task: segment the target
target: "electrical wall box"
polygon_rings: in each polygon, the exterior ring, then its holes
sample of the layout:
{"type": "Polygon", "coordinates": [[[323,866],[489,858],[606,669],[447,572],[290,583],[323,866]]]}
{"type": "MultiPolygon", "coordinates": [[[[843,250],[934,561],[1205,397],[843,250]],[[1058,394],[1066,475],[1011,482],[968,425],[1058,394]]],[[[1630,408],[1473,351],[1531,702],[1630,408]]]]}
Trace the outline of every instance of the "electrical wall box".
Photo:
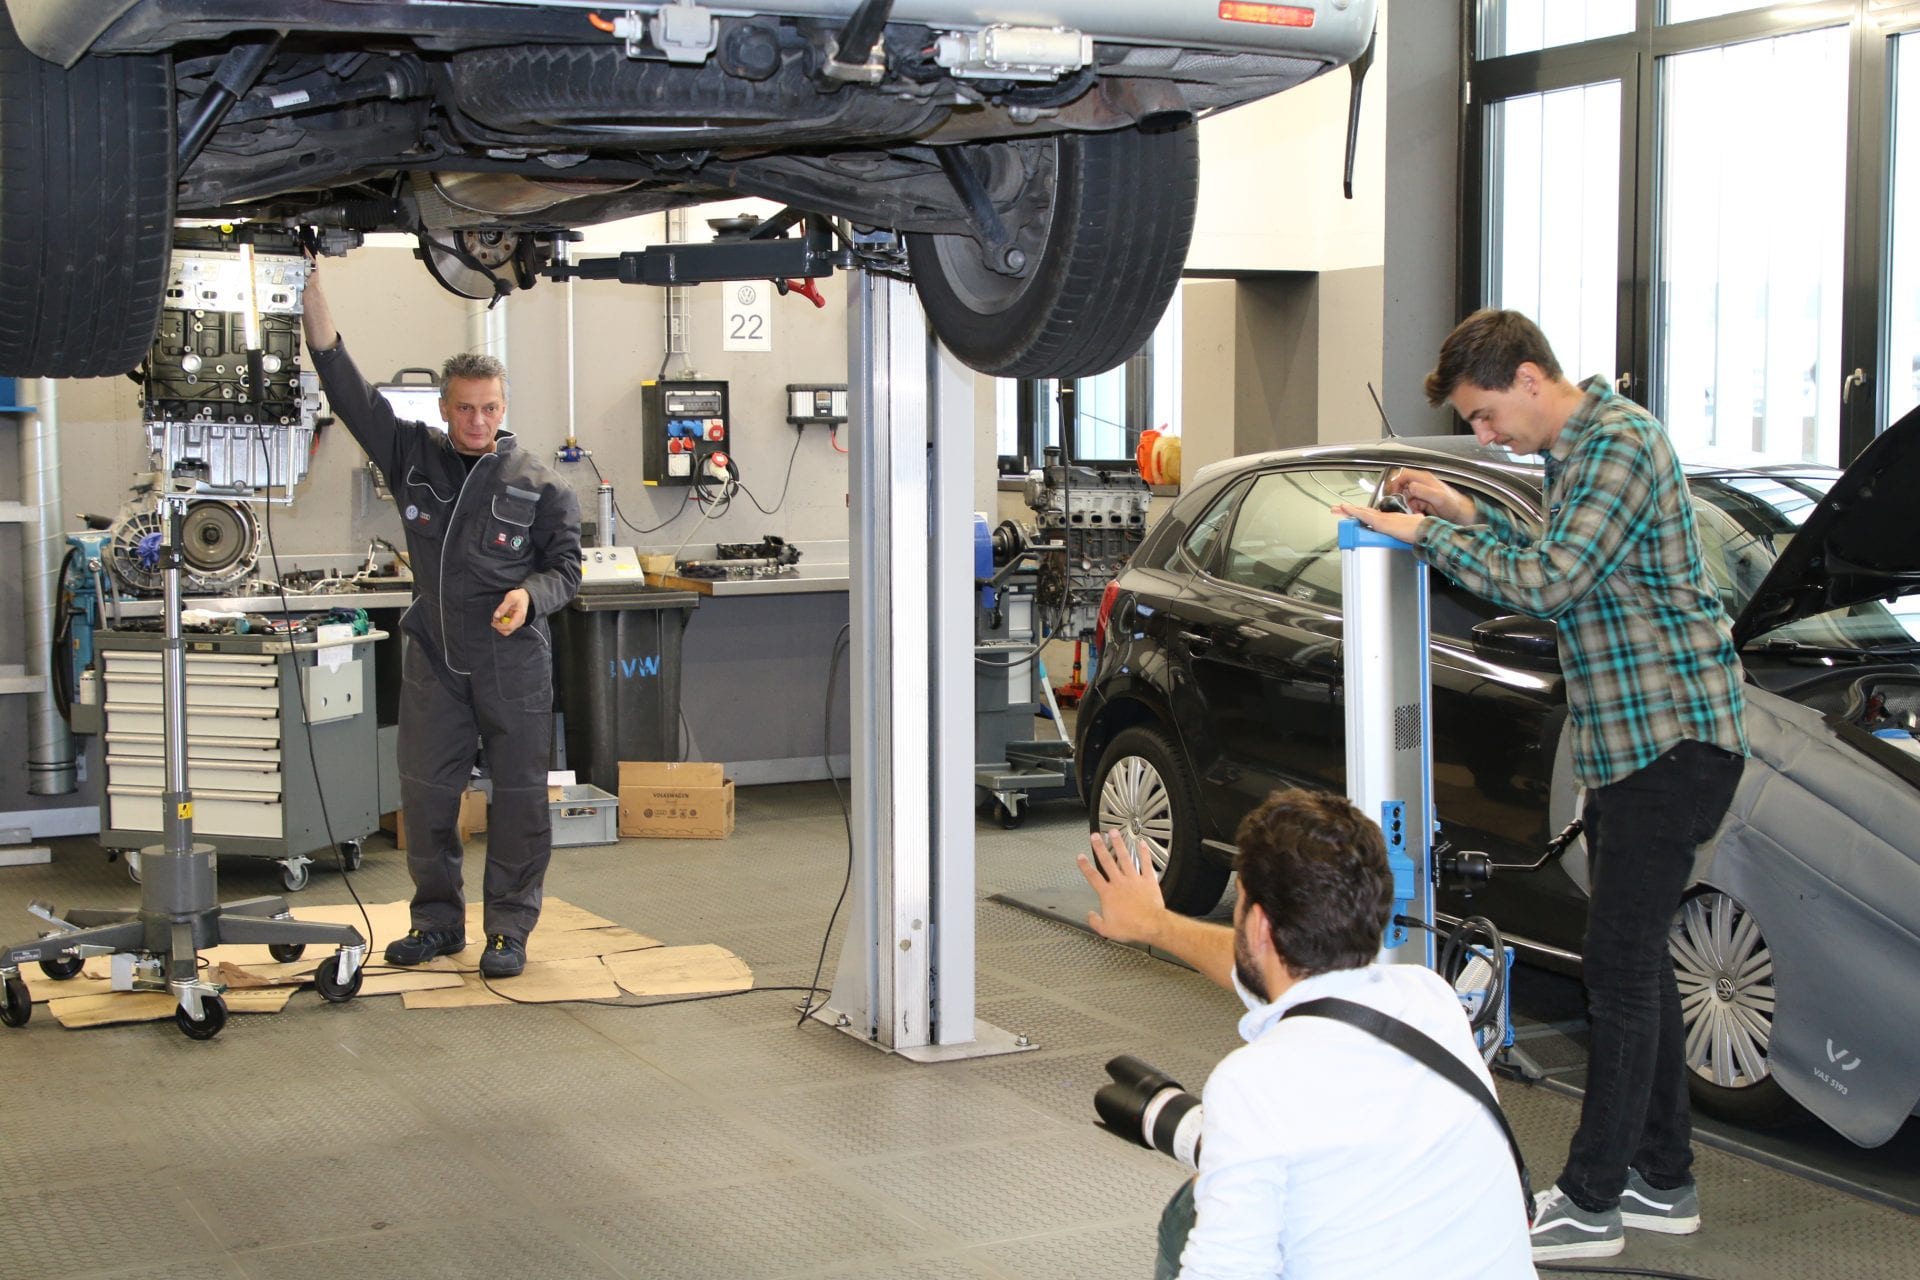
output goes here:
{"type": "Polygon", "coordinates": [[[707,460],[711,454],[731,452],[728,383],[721,381],[651,381],[642,383],[643,477],[648,485],[689,485],[708,475],[707,460]]]}
{"type": "Polygon", "coordinates": [[[822,385],[805,385],[789,384],[786,388],[788,399],[787,421],[798,428],[816,424],[832,428],[845,423],[848,418],[848,387],[844,384],[822,385]]]}

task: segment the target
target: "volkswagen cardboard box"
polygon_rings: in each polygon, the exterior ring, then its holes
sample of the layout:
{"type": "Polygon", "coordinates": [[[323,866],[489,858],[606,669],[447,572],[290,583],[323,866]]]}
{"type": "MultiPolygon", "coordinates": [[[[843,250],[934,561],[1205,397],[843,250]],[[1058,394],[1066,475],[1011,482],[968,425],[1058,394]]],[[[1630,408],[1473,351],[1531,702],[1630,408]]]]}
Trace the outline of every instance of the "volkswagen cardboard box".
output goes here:
{"type": "Polygon", "coordinates": [[[618,833],[624,837],[696,838],[722,839],[733,831],[735,823],[734,784],[724,776],[724,765],[715,762],[668,763],[621,761],[619,768],[619,804],[618,833]]]}

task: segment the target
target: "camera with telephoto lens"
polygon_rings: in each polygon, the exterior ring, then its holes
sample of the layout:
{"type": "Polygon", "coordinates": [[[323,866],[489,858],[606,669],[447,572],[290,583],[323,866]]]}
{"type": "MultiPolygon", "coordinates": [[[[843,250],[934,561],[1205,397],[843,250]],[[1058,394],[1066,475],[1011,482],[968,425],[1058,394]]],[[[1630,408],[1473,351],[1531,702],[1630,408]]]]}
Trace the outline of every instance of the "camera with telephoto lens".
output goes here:
{"type": "Polygon", "coordinates": [[[1094,1101],[1102,1125],[1129,1140],[1166,1154],[1187,1168],[1196,1170],[1201,1143],[1203,1110],[1200,1098],[1184,1090],[1180,1084],[1135,1056],[1122,1055],[1105,1064],[1112,1082],[1097,1089],[1094,1101]]]}

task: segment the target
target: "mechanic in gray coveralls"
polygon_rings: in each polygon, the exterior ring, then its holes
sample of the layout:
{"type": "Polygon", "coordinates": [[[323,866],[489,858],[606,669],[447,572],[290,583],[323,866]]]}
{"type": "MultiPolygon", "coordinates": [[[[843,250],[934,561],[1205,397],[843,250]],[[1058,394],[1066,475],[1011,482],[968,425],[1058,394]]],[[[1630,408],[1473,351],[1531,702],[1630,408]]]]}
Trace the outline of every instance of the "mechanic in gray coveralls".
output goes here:
{"type": "Polygon", "coordinates": [[[508,978],[524,968],[527,938],[538,920],[552,842],[546,783],[552,744],[553,663],[548,617],[572,599],[581,574],[579,502],[570,486],[499,427],[506,413],[506,369],[492,357],[460,353],[444,363],[439,406],[446,432],[399,420],[348,357],[314,271],[306,287],[303,324],[315,367],[334,411],[386,477],[405,524],[416,598],[402,620],[405,648],[398,754],[412,880],[411,932],[385,948],[388,963],[413,966],[466,947],[458,810],[476,758],[476,743],[484,743],[492,781],[485,876],[483,976],[508,978]]]}

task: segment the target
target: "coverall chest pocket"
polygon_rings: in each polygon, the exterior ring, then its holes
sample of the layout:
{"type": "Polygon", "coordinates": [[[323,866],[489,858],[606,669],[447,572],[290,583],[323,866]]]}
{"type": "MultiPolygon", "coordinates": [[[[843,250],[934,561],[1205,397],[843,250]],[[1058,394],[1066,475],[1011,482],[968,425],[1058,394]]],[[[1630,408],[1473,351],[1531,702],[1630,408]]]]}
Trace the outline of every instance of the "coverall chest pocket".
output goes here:
{"type": "Polygon", "coordinates": [[[399,494],[398,507],[409,534],[435,542],[442,541],[458,492],[445,492],[416,467],[409,466],[399,494]]]}
{"type": "Polygon", "coordinates": [[[532,555],[531,532],[537,510],[538,495],[509,487],[505,492],[492,496],[486,517],[481,523],[480,551],[497,561],[510,562],[524,560],[532,555]]]}

